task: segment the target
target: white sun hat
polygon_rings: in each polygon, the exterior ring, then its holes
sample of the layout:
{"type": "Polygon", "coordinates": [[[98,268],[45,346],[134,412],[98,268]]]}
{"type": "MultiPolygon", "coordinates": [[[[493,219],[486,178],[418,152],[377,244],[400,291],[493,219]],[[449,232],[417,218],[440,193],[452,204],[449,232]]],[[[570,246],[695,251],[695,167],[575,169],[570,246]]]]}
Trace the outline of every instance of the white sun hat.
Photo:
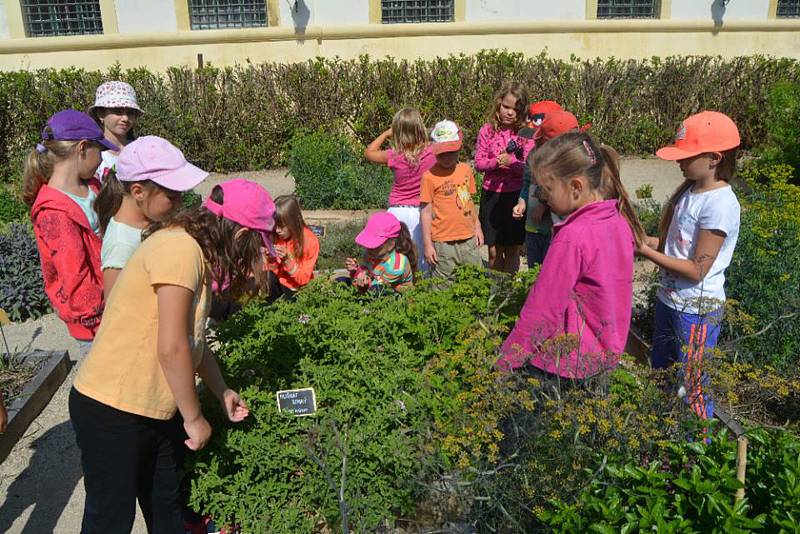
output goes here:
{"type": "Polygon", "coordinates": [[[126,82],[118,81],[109,81],[101,84],[97,89],[94,105],[90,108],[90,112],[96,108],[127,108],[134,109],[142,113],[144,112],[138,105],[136,94],[132,86],[126,82]]]}

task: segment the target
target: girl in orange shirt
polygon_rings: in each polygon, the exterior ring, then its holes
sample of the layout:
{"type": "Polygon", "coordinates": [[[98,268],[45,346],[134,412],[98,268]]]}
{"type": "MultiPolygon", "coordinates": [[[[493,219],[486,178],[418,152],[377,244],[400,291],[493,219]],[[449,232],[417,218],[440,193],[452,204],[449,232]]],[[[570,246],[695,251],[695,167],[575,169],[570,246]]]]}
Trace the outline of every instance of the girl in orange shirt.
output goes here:
{"type": "Polygon", "coordinates": [[[275,216],[276,225],[273,236],[274,246],[274,254],[267,259],[269,272],[269,299],[273,301],[284,295],[292,299],[298,289],[309,283],[314,276],[314,269],[319,255],[320,247],[318,239],[306,225],[297,198],[291,195],[285,195],[275,198],[276,211],[275,216]]]}

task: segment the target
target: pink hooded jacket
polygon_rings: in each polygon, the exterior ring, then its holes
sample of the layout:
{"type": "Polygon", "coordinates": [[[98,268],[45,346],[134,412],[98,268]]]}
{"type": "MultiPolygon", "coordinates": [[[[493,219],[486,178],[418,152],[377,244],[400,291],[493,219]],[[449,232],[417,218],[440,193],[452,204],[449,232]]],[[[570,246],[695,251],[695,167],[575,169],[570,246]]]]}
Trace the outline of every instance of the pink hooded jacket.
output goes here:
{"type": "Polygon", "coordinates": [[[584,378],[616,366],[625,347],[631,321],[634,243],[634,238],[628,222],[619,212],[616,199],[589,203],[571,214],[564,222],[554,227],[554,237],[536,281],[526,300],[518,321],[501,348],[501,356],[496,365],[503,369],[515,369],[528,363],[542,370],[568,378],[584,378]]]}

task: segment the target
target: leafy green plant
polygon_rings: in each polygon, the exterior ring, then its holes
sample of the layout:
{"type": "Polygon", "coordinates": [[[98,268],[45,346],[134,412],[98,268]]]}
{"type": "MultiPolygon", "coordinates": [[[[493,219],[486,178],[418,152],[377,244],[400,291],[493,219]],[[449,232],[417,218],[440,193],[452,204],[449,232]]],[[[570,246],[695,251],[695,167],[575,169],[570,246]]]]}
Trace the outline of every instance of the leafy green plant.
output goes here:
{"type": "Polygon", "coordinates": [[[29,213],[27,206],[21,200],[11,189],[0,185],[0,224],[21,220],[27,217],[29,213]]]}
{"type": "Polygon", "coordinates": [[[766,138],[761,149],[757,153],[762,163],[777,164],[785,164],[793,168],[793,179],[796,184],[800,181],[800,83],[796,80],[786,80],[775,83],[768,92],[765,113],[766,138]]]}
{"type": "Polygon", "coordinates": [[[355,237],[364,227],[366,219],[357,219],[344,222],[338,222],[327,225],[325,236],[320,238],[320,252],[316,268],[321,271],[339,269],[344,268],[346,258],[350,257],[359,258],[362,249],[355,243],[355,237]]]}
{"type": "Polygon", "coordinates": [[[189,190],[182,194],[182,208],[186,209],[190,209],[196,207],[200,205],[202,201],[202,197],[197,193],[193,190],[189,190]]]}
{"type": "Polygon", "coordinates": [[[50,304],[45,292],[38,250],[35,240],[29,227],[19,223],[11,223],[0,235],[0,308],[4,309],[15,322],[29,318],[37,318],[50,311],[50,304]]]}
{"type": "Polygon", "coordinates": [[[652,184],[643,184],[637,188],[635,192],[636,198],[641,199],[653,199],[653,188],[652,184]]]}

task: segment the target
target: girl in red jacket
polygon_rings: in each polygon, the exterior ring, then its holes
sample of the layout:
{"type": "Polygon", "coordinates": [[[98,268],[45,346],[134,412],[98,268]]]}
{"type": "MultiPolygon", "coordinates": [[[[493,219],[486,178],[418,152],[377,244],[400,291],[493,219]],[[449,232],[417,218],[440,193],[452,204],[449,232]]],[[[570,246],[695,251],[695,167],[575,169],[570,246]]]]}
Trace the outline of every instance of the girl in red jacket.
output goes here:
{"type": "Polygon", "coordinates": [[[271,301],[283,295],[292,297],[299,288],[307,284],[313,277],[313,272],[319,255],[320,247],[318,239],[305,224],[299,203],[293,195],[286,195],[275,198],[275,228],[273,237],[274,245],[274,255],[268,257],[269,277],[270,284],[269,295],[271,301]]]}
{"type": "Polygon", "coordinates": [[[29,155],[25,164],[23,198],[31,208],[31,217],[40,255],[46,293],[57,314],[66,324],[70,335],[80,342],[82,355],[87,352],[99,326],[104,306],[100,253],[102,242],[99,236],[99,222],[93,206],[97,190],[96,184],[90,182],[101,160],[101,150],[119,149],[104,138],[102,131],[88,115],[69,109],[57,113],[49,119],[41,134],[41,141],[29,155]]]}

